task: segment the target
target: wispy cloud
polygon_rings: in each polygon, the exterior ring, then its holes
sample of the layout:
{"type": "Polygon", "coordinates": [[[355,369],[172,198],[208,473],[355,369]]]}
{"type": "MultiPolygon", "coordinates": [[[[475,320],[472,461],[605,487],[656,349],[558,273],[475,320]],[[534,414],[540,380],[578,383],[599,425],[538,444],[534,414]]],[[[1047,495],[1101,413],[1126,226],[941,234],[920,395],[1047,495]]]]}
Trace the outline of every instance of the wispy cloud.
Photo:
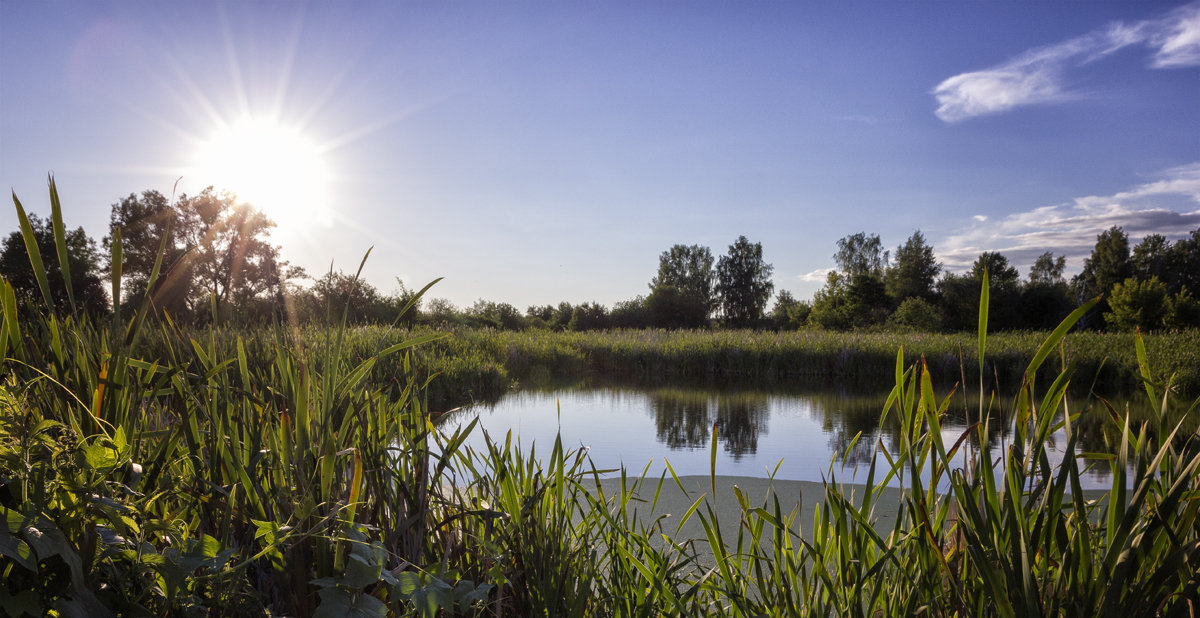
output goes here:
{"type": "Polygon", "coordinates": [[[1200,1],[1176,9],[1157,19],[1131,23],[1118,22],[1107,27],[1067,41],[1028,51],[1008,61],[987,69],[959,74],[944,80],[932,91],[938,103],[936,114],[943,121],[952,123],[978,116],[1003,112],[1019,106],[1058,102],[1080,96],[1067,90],[1064,84],[1064,75],[1073,68],[1099,60],[1123,48],[1141,44],[1152,51],[1150,66],[1154,68],[1174,68],[1200,66],[1200,1]]]}
{"type": "Polygon", "coordinates": [[[973,218],[976,222],[965,232],[951,236],[937,243],[938,256],[950,270],[961,270],[969,267],[982,251],[1000,251],[1015,265],[1026,268],[1042,253],[1048,250],[1067,257],[1072,269],[1077,270],[1093,248],[1098,234],[1113,226],[1121,226],[1130,237],[1132,245],[1148,234],[1158,233],[1172,239],[1181,238],[1200,226],[1200,162],[1166,170],[1158,179],[1112,195],[1079,197],[1066,204],[1048,206],[1010,215],[990,223],[980,221],[978,216],[973,218]]]}

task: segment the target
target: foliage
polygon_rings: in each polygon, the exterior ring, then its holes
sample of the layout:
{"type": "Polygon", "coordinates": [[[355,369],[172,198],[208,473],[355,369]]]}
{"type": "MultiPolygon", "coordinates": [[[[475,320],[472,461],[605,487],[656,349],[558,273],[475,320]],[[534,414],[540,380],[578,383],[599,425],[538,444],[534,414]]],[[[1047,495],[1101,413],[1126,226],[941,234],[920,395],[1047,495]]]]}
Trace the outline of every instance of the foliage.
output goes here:
{"type": "Polygon", "coordinates": [[[651,327],[654,322],[649,307],[649,302],[646,297],[638,296],[636,298],[616,303],[609,314],[612,328],[644,328],[651,327]]]}
{"type": "Polygon", "coordinates": [[[146,191],[140,196],[133,194],[113,205],[108,236],[103,240],[106,247],[112,247],[119,230],[123,252],[120,269],[127,276],[125,297],[135,306],[141,301],[133,294],[147,289],[155,304],[172,314],[175,320],[212,318],[211,308],[219,319],[252,316],[263,318],[282,315],[284,308],[284,284],[304,273],[280,258],[278,248],[268,243],[269,232],[276,224],[252,206],[237,202],[233,195],[215,193],[211,186],[195,196],[182,195],[172,203],[156,191],[146,191]],[[148,285],[157,266],[162,274],[152,287],[148,285]]]}
{"type": "Polygon", "coordinates": [[[774,288],[771,278],[774,267],[763,260],[761,243],[749,243],[745,236],[740,236],[729,248],[728,253],[720,258],[717,267],[717,290],[724,320],[728,325],[745,326],[757,322],[763,315],[764,310],[774,288]]]}
{"type": "Polygon", "coordinates": [[[937,331],[940,327],[942,320],[938,307],[925,299],[917,296],[913,296],[905,299],[891,316],[891,321],[897,325],[907,327],[919,332],[930,332],[937,331]]]}
{"type": "MultiPolygon", "coordinates": [[[[1128,238],[1122,227],[1114,226],[1099,235],[1090,257],[1085,260],[1082,271],[1072,279],[1072,286],[1078,299],[1089,298],[1100,295],[1106,295],[1111,292],[1114,286],[1133,275],[1128,238]]],[[[1103,314],[1109,309],[1105,300],[1096,308],[1103,326],[1103,314]]]]}
{"type": "Polygon", "coordinates": [[[716,298],[714,293],[715,273],[713,267],[714,258],[709,248],[698,245],[688,246],[677,244],[661,254],[657,273],[650,283],[652,306],[658,306],[660,310],[651,312],[656,319],[661,316],[673,323],[669,324],[656,321],[656,325],[668,327],[698,327],[706,325],[710,314],[716,307],[716,298]]]}
{"type": "Polygon", "coordinates": [[[807,324],[812,308],[811,303],[796,300],[789,291],[783,290],[778,294],[770,316],[775,329],[789,329],[793,330],[801,328],[807,324]]]}
{"type": "MultiPolygon", "coordinates": [[[[107,312],[108,302],[100,277],[100,258],[95,241],[88,237],[82,227],[62,231],[63,245],[67,262],[65,271],[55,241],[55,226],[61,226],[61,215],[54,178],[50,178],[50,189],[53,214],[50,220],[39,218],[35,213],[28,216],[29,232],[39,254],[45,258],[43,265],[54,309],[60,313],[67,313],[75,308],[96,318],[107,312]],[[64,283],[69,279],[71,284],[69,288],[64,283]]],[[[26,235],[17,230],[4,239],[0,254],[0,276],[9,281],[19,302],[25,307],[38,304],[42,293],[31,262],[29,250],[25,243],[26,235]]]]}
{"type": "Polygon", "coordinates": [[[885,281],[888,294],[895,303],[901,303],[906,299],[915,297],[930,301],[934,300],[935,295],[934,284],[943,267],[936,260],[932,246],[928,245],[922,233],[918,229],[901,245],[897,247],[894,257],[894,263],[886,270],[885,281]]]}
{"type": "MultiPolygon", "coordinates": [[[[890,347],[893,389],[879,409],[900,430],[896,449],[875,441],[857,489],[838,482],[844,471],[832,462],[812,521],[798,521],[796,508],[775,492],[754,503],[739,489],[718,497],[714,463],[708,491],[688,490],[670,469],[661,476],[594,469],[583,450],[522,444],[514,435],[487,436],[479,451],[461,446],[474,425],[442,431],[425,400],[421,364],[454,339],[439,332],[348,326],[238,330],[215,324],[189,330],[158,314],[148,300],[108,321],[59,313],[47,292],[38,311],[20,315],[12,285],[0,280],[0,605],[14,615],[577,616],[1079,615],[1182,616],[1198,605],[1200,434],[1184,428],[1200,404],[1179,407],[1173,375],[1153,373],[1149,360],[1200,348],[1181,340],[1120,336],[1152,408],[1145,423],[1099,399],[1100,418],[1117,437],[1091,456],[1111,477],[1111,490],[1089,496],[1080,488],[1085,469],[1075,454],[1084,417],[1064,404],[1078,346],[1096,345],[1095,333],[1067,334],[1085,305],[1049,334],[1021,337],[1021,369],[1011,376],[1012,410],[1000,415],[989,402],[1006,400],[984,385],[997,351],[1018,344],[989,337],[985,278],[970,377],[947,391],[978,387],[978,418],[961,436],[945,436],[941,422],[953,398],[936,390],[928,354],[907,351],[893,334],[875,333],[872,346],[890,347]],[[671,484],[688,496],[691,507],[671,517],[657,511],[658,496],[671,484]],[[989,426],[1011,418],[1013,440],[995,444],[989,426]],[[885,509],[898,515],[888,528],[877,517],[885,509]],[[735,504],[732,517],[716,508],[718,499],[735,504]]],[[[471,346],[518,361],[527,353],[547,363],[571,362],[554,338],[572,342],[595,365],[702,365],[720,357],[725,367],[762,366],[785,334],[719,331],[519,332],[486,329],[471,346]]],[[[793,354],[844,349],[844,335],[791,333],[793,354]]],[[[49,287],[40,251],[29,251],[39,288],[49,287]]],[[[962,337],[941,336],[944,350],[964,349],[962,337]]],[[[65,228],[55,225],[55,252],[65,254],[65,228]]],[[[36,248],[28,218],[19,210],[28,246],[36,248]]]]}
{"type": "Polygon", "coordinates": [[[568,329],[574,331],[606,330],[610,325],[606,308],[598,303],[583,303],[574,307],[570,320],[567,325],[568,329]]]}
{"type": "Polygon", "coordinates": [[[1152,277],[1148,280],[1128,279],[1115,285],[1108,299],[1110,311],[1105,314],[1105,322],[1116,330],[1131,330],[1135,329],[1154,330],[1163,327],[1168,316],[1168,297],[1166,286],[1156,277],[1152,277]]]}
{"type": "Polygon", "coordinates": [[[879,236],[874,234],[868,236],[864,231],[837,240],[838,251],[833,256],[841,272],[850,277],[863,274],[873,274],[882,277],[888,262],[888,252],[884,250],[879,236]]]}

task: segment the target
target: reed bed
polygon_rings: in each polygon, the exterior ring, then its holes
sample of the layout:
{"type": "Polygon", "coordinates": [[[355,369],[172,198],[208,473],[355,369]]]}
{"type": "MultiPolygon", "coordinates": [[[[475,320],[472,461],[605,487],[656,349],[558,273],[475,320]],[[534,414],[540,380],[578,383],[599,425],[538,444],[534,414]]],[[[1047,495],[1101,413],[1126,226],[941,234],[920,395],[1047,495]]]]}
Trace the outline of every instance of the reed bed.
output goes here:
{"type": "MultiPolygon", "coordinates": [[[[1109,467],[1113,486],[1101,496],[1084,496],[1076,457],[1051,465],[1045,441],[1059,431],[1075,446],[1077,413],[1062,403],[1075,371],[1068,361],[1043,388],[1035,378],[1043,364],[1060,364],[1068,328],[1085,306],[1035,348],[1011,399],[1012,441],[999,445],[989,438],[995,403],[989,381],[970,382],[977,420],[959,436],[944,436],[941,425],[955,389],[936,389],[934,372],[899,346],[892,353],[892,389],[879,411],[900,429],[898,445],[889,451],[880,442],[863,486],[842,486],[838,462],[831,462],[821,506],[812,521],[797,521],[797,509],[774,498],[752,504],[737,488],[732,516],[714,507],[718,471],[713,463],[710,491],[694,492],[692,506],[677,519],[656,515],[656,499],[667,484],[684,485],[672,474],[595,470],[583,451],[521,443],[517,436],[490,436],[481,450],[462,446],[473,424],[449,434],[438,430],[426,401],[429,374],[416,351],[446,341],[441,333],[415,332],[377,341],[344,326],[311,334],[280,327],[249,337],[219,329],[187,332],[146,306],[97,324],[72,311],[54,312],[38,255],[32,265],[48,302],[37,308],[18,307],[8,282],[0,283],[0,463],[0,605],[9,615],[124,616],[256,615],[335,616],[847,616],[1196,615],[1200,588],[1200,436],[1171,418],[1194,416],[1197,404],[1179,404],[1173,376],[1152,373],[1146,341],[1130,340],[1152,417],[1137,424],[1116,405],[1107,410],[1119,437],[1089,459],[1109,467]],[[880,529],[876,515],[886,509],[898,513],[892,529],[880,529]],[[881,498],[894,479],[906,489],[900,501],[881,498]],[[701,538],[679,536],[687,522],[700,524],[701,538]],[[370,377],[386,366],[388,382],[370,377]]],[[[986,280],[976,350],[975,375],[988,375],[986,280]]],[[[575,362],[555,345],[534,342],[529,356],[575,362]]],[[[114,295],[119,304],[120,241],[114,243],[114,295]]],[[[52,184],[52,219],[63,229],[52,184]]],[[[488,353],[515,354],[505,345],[488,353]]]]}
{"type": "MultiPolygon", "coordinates": [[[[978,383],[980,374],[999,392],[1014,392],[1020,386],[1027,364],[1050,332],[1005,332],[990,336],[982,365],[973,334],[958,334],[807,331],[781,332],[743,330],[627,330],[572,332],[461,329],[418,350],[422,370],[440,374],[439,382],[431,385],[430,398],[438,406],[451,407],[475,400],[492,400],[516,383],[558,377],[600,374],[647,382],[682,379],[715,382],[839,385],[874,392],[891,379],[896,349],[904,348],[909,365],[921,360],[940,383],[978,383]]],[[[1079,331],[1061,342],[1060,360],[1076,368],[1074,391],[1123,398],[1141,385],[1133,333],[1106,333],[1079,331]]],[[[1142,334],[1147,353],[1159,370],[1175,377],[1174,387],[1190,397],[1200,395],[1200,330],[1142,334]]],[[[347,353],[364,358],[380,346],[408,337],[441,332],[429,328],[406,331],[371,326],[352,329],[346,338],[347,353]]],[[[396,374],[394,365],[379,365],[375,375],[383,381],[396,374]]],[[[1037,380],[1047,387],[1057,373],[1042,369],[1037,380]]],[[[308,329],[305,338],[320,338],[320,329],[308,329]]]]}

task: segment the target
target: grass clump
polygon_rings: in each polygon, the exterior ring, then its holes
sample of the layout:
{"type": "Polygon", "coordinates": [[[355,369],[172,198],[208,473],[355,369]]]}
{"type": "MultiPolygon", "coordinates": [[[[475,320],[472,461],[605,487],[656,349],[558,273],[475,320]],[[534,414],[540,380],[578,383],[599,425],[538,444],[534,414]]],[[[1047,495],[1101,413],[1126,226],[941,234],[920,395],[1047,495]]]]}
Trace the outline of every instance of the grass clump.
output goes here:
{"type": "MultiPolygon", "coordinates": [[[[1080,458],[1051,462],[1046,440],[1061,431],[1074,452],[1079,414],[1062,403],[1075,371],[1066,363],[1046,381],[1036,377],[1051,358],[1070,359],[1065,334],[1084,306],[1032,350],[1006,415],[993,414],[996,402],[979,381],[977,417],[963,435],[945,436],[940,425],[955,392],[937,392],[929,362],[892,351],[893,388],[880,409],[900,434],[893,450],[878,441],[863,486],[844,485],[832,464],[812,522],[774,494],[754,503],[736,487],[733,516],[716,508],[716,463],[708,491],[689,491],[672,472],[655,478],[618,469],[615,482],[558,440],[542,455],[509,434],[475,450],[462,445],[473,424],[449,434],[438,430],[426,401],[430,383],[415,351],[444,342],[442,333],[414,331],[402,337],[342,327],[307,333],[278,326],[250,336],[217,328],[186,332],[145,303],[133,314],[98,323],[45,299],[32,313],[19,312],[11,285],[2,281],[0,339],[0,604],[11,615],[581,616],[850,616],[1193,615],[1200,603],[1195,565],[1200,563],[1200,437],[1183,422],[1195,415],[1196,403],[1176,413],[1175,379],[1152,375],[1143,338],[1130,342],[1152,416],[1138,423],[1116,405],[1104,410],[1117,438],[1086,457],[1109,468],[1113,485],[1099,496],[1080,489],[1080,458]],[[676,518],[658,512],[659,496],[674,484],[688,496],[690,507],[676,518]],[[990,441],[993,422],[1012,422],[1015,434],[1008,445],[990,441]],[[890,530],[878,523],[883,509],[898,514],[890,530]],[[885,497],[886,486],[903,485],[901,498],[885,497]],[[690,539],[682,533],[689,522],[703,532],[690,539]]],[[[574,358],[561,347],[538,341],[489,351],[515,358],[574,358]]],[[[986,280],[976,349],[976,375],[988,375],[986,280]]],[[[636,359],[637,344],[618,332],[610,348],[636,359]]],[[[731,356],[735,346],[714,338],[702,344],[731,356]]],[[[120,273],[120,241],[114,243],[114,273],[120,273]]],[[[40,255],[31,266],[45,282],[40,255]]],[[[55,229],[63,228],[53,195],[55,229]]],[[[674,355],[674,342],[654,344],[674,355]]]]}

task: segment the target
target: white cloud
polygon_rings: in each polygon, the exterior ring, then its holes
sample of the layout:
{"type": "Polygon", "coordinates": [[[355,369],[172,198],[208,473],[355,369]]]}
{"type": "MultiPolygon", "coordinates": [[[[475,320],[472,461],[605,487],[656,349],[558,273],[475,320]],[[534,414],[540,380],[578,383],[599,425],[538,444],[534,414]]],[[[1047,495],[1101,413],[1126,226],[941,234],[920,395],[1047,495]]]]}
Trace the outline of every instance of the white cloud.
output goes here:
{"type": "Polygon", "coordinates": [[[972,217],[974,220],[982,223],[987,221],[988,217],[984,215],[976,215],[972,217]]]}
{"type": "Polygon", "coordinates": [[[1142,43],[1152,50],[1151,68],[1170,68],[1200,66],[1200,1],[1169,12],[1161,18],[1128,24],[1119,22],[1103,29],[1056,44],[1032,50],[991,68],[959,74],[946,79],[935,88],[933,93],[938,103],[936,114],[943,121],[952,123],[978,116],[1003,112],[1018,106],[1058,102],[1079,96],[1068,91],[1062,82],[1064,74],[1076,66],[1096,61],[1123,48],[1142,43]]]}
{"type": "Polygon", "coordinates": [[[1200,4],[1192,4],[1176,11],[1176,19],[1165,28],[1155,34],[1152,39],[1152,43],[1157,49],[1153,66],[1159,68],[1187,67],[1200,65],[1200,4]]]}
{"type": "Polygon", "coordinates": [[[820,283],[825,283],[829,273],[835,270],[832,268],[825,268],[823,269],[819,269],[797,276],[802,281],[820,283]]]}
{"type": "Polygon", "coordinates": [[[990,223],[979,220],[964,232],[949,237],[937,243],[939,257],[951,271],[968,268],[982,251],[1000,251],[1015,265],[1025,268],[1046,250],[1067,256],[1071,268],[1077,270],[1093,248],[1098,234],[1113,226],[1121,226],[1134,244],[1146,235],[1156,233],[1175,240],[1200,227],[1200,162],[1163,171],[1160,178],[1112,195],[1079,197],[1066,204],[1048,206],[1010,215],[990,223]]]}

